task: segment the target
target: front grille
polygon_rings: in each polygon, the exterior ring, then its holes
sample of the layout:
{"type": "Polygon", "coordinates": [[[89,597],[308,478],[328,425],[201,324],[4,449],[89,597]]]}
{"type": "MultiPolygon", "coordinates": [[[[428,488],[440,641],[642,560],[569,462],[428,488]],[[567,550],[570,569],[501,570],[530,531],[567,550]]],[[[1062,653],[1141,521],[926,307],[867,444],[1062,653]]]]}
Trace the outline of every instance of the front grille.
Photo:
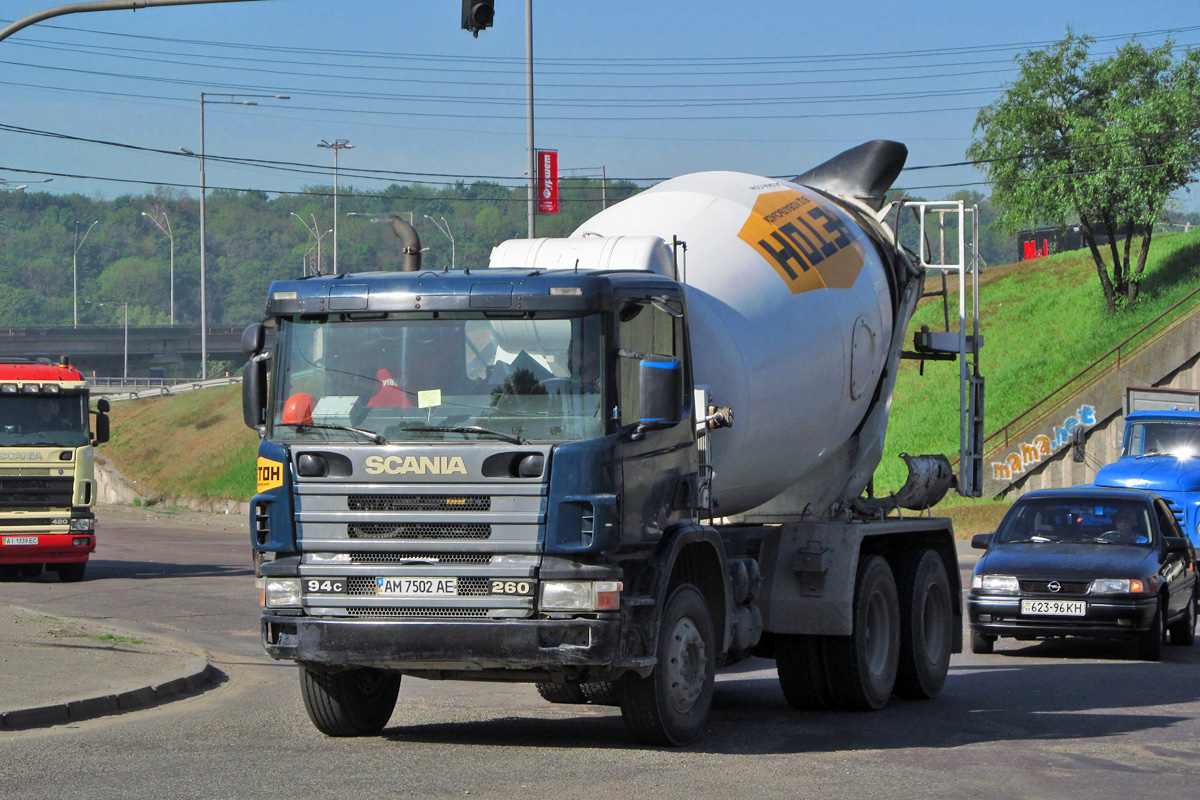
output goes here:
{"type": "MultiPolygon", "coordinates": [[[[358,576],[347,578],[346,594],[353,596],[375,596],[377,586],[375,577],[366,577],[358,576]]],[[[460,578],[457,583],[457,596],[485,596],[489,595],[487,578],[460,578]]]]}
{"type": "Polygon", "coordinates": [[[351,617],[398,618],[487,618],[488,614],[487,609],[441,608],[406,608],[362,607],[350,607],[346,610],[351,617]]]}
{"type": "Polygon", "coordinates": [[[425,564],[425,559],[437,559],[429,562],[431,564],[489,564],[493,555],[489,553],[350,553],[351,564],[402,564],[410,561],[419,566],[425,564]]]}
{"type": "Polygon", "coordinates": [[[481,540],[490,539],[492,526],[481,523],[349,523],[347,529],[348,537],[354,539],[401,539],[424,540],[481,540]]]}
{"type": "Polygon", "coordinates": [[[47,477],[53,475],[58,468],[50,467],[2,467],[0,470],[0,477],[47,477]]]}
{"type": "Polygon", "coordinates": [[[74,483],[74,477],[10,477],[0,477],[0,507],[7,509],[33,509],[64,508],[72,506],[74,483]]]}
{"type": "Polygon", "coordinates": [[[1078,582],[1072,581],[1058,581],[1060,588],[1056,593],[1047,587],[1051,580],[1020,580],[1019,584],[1022,592],[1041,593],[1053,595],[1082,595],[1087,593],[1091,581],[1078,582]]]}
{"type": "Polygon", "coordinates": [[[399,512],[412,511],[486,512],[491,508],[491,497],[487,495],[405,495],[383,494],[352,494],[347,497],[347,506],[350,511],[399,512]]]}
{"type": "Polygon", "coordinates": [[[1172,513],[1181,526],[1186,530],[1184,509],[1168,498],[1164,497],[1172,513]]]}

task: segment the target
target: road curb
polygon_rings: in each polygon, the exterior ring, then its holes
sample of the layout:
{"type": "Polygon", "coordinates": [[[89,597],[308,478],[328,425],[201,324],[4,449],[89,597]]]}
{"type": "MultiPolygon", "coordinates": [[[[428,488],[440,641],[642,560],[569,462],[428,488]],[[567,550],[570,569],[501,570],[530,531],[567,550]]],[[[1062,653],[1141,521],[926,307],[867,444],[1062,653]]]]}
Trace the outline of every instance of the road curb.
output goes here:
{"type": "Polygon", "coordinates": [[[180,673],[144,685],[118,692],[89,697],[76,698],[57,703],[0,712],[0,731],[11,731],[45,727],[110,715],[157,705],[194,693],[215,682],[219,673],[203,657],[192,657],[180,673]]]}

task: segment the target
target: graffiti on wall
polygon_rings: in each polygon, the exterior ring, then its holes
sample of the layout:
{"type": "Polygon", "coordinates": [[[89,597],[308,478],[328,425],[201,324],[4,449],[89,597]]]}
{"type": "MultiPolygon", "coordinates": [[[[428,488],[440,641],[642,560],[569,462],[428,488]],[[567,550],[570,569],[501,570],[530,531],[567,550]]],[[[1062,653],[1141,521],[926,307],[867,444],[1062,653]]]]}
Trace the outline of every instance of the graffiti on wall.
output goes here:
{"type": "Polygon", "coordinates": [[[1010,480],[1019,473],[1026,471],[1071,443],[1074,431],[1078,428],[1087,428],[1096,424],[1094,407],[1083,404],[1075,414],[1065,419],[1061,425],[1055,427],[1053,435],[1041,434],[1035,437],[1029,442],[1019,444],[1016,449],[1000,459],[991,463],[994,480],[1010,480]]]}

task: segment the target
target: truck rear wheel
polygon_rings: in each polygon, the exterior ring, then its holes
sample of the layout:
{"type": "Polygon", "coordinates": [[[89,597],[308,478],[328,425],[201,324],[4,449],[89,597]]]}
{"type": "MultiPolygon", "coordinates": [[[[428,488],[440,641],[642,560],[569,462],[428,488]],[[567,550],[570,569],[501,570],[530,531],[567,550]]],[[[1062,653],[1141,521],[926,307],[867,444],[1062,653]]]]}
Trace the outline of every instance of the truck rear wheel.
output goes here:
{"type": "Polygon", "coordinates": [[[587,701],[597,705],[620,706],[620,699],[617,681],[595,681],[581,684],[581,690],[587,701]]]}
{"type": "Polygon", "coordinates": [[[299,672],[303,699],[307,713],[315,727],[327,736],[344,737],[374,735],[383,729],[394,711],[401,679],[401,675],[370,668],[357,668],[333,673],[316,671],[301,667],[299,672]]]}
{"type": "Polygon", "coordinates": [[[900,644],[900,619],[898,593],[893,575],[887,562],[881,556],[869,556],[860,562],[856,580],[853,611],[853,633],[849,636],[826,636],[824,643],[826,675],[835,707],[842,710],[879,710],[886,705],[894,689],[898,667],[900,644]]]}
{"type": "Polygon", "coordinates": [[[678,746],[692,741],[701,733],[711,706],[715,673],[715,643],[710,610],[702,594],[694,585],[683,583],[672,591],[665,605],[659,627],[657,647],[657,663],[650,675],[644,677],[628,672],[619,681],[620,706],[627,728],[640,741],[647,744],[678,746]]]}
{"type": "Polygon", "coordinates": [[[551,681],[542,681],[535,684],[538,692],[542,698],[549,702],[559,704],[585,704],[588,700],[579,682],[556,683],[551,681]]]}
{"type": "Polygon", "coordinates": [[[21,577],[31,578],[40,576],[42,573],[45,565],[41,563],[34,563],[32,564],[23,564],[18,567],[18,571],[21,577]]]}
{"type": "Polygon", "coordinates": [[[952,609],[949,582],[943,560],[934,550],[917,550],[901,565],[898,576],[898,591],[901,604],[899,662],[895,688],[897,696],[913,699],[927,699],[935,697],[943,687],[948,672],[952,650],[954,617],[952,609]]]}

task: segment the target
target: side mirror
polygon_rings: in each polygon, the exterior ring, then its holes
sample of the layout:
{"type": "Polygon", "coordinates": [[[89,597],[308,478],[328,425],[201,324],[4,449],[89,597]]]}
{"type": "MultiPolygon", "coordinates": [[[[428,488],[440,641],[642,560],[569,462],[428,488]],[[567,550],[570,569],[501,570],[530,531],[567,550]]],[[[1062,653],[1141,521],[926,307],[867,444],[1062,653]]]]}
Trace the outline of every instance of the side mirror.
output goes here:
{"type": "Polygon", "coordinates": [[[639,406],[641,415],[634,436],[638,438],[647,431],[670,427],[679,423],[683,415],[683,386],[682,363],[677,359],[659,361],[641,360],[639,366],[639,406]]]}
{"type": "Polygon", "coordinates": [[[984,550],[989,549],[994,533],[981,533],[973,536],[971,540],[971,547],[974,549],[979,549],[984,550]]]}
{"type": "Polygon", "coordinates": [[[250,428],[260,432],[265,422],[267,379],[267,367],[266,360],[255,357],[248,360],[243,368],[242,397],[244,423],[250,428]]]}
{"type": "Polygon", "coordinates": [[[103,413],[108,413],[110,410],[110,402],[105,398],[99,398],[96,403],[96,407],[98,412],[103,413]]]}
{"type": "Polygon", "coordinates": [[[1186,554],[1192,549],[1188,539],[1180,537],[1164,537],[1166,551],[1171,554],[1186,554]]]}
{"type": "Polygon", "coordinates": [[[1086,431],[1081,427],[1076,427],[1072,434],[1072,457],[1074,463],[1083,463],[1085,459],[1085,453],[1086,431]]]}
{"type": "Polygon", "coordinates": [[[254,356],[263,350],[265,342],[265,326],[261,323],[253,323],[244,329],[241,339],[240,345],[242,353],[248,357],[254,356]]]}
{"type": "Polygon", "coordinates": [[[110,441],[110,423],[109,418],[105,412],[108,410],[108,400],[101,399],[97,404],[101,412],[96,414],[95,423],[95,431],[92,444],[96,445],[110,441]]]}

